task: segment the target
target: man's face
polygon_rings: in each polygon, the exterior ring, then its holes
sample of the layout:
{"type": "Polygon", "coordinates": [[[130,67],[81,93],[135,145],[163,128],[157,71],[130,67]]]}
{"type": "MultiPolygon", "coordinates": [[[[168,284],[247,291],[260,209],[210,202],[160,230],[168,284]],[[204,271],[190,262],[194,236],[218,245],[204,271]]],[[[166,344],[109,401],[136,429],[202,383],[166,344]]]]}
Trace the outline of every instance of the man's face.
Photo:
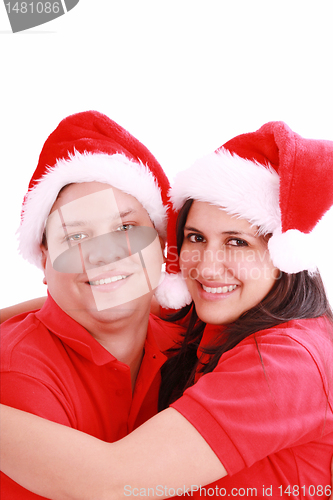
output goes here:
{"type": "Polygon", "coordinates": [[[147,212],[136,198],[108,185],[95,182],[68,185],[62,190],[52,208],[46,227],[47,248],[42,246],[45,274],[50,294],[60,307],[71,317],[90,330],[100,322],[108,322],[131,317],[137,311],[149,310],[153,291],[158,285],[163,259],[160,241],[147,212]]]}

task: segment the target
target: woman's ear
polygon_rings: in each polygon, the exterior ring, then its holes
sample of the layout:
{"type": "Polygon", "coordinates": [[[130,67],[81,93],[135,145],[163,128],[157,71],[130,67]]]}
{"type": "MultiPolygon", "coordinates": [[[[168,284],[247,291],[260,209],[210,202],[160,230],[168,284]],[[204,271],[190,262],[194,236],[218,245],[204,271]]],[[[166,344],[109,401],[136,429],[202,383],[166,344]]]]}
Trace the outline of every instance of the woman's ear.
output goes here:
{"type": "Polygon", "coordinates": [[[163,259],[163,263],[165,263],[166,262],[165,251],[166,244],[164,239],[160,236],[159,235],[159,239],[162,251],[163,259]]]}

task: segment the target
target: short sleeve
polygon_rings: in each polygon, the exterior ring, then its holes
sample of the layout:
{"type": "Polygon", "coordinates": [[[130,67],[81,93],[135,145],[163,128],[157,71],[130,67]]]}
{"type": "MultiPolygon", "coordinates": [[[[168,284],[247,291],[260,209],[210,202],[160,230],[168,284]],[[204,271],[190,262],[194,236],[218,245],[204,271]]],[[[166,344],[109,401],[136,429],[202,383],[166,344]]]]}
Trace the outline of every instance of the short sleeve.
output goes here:
{"type": "Polygon", "coordinates": [[[13,371],[1,373],[1,403],[26,411],[67,426],[76,427],[76,420],[73,411],[65,397],[51,385],[30,375],[13,371]]]}
{"type": "Polygon", "coordinates": [[[219,458],[229,474],[232,475],[264,458],[285,448],[302,444],[319,436],[324,430],[327,405],[327,400],[320,372],[311,354],[300,343],[286,335],[273,333],[262,337],[256,342],[253,336],[249,337],[235,348],[223,355],[214,371],[201,377],[195,385],[187,390],[181,398],[172,405],[178,411],[195,427],[208,443],[219,458]]]}

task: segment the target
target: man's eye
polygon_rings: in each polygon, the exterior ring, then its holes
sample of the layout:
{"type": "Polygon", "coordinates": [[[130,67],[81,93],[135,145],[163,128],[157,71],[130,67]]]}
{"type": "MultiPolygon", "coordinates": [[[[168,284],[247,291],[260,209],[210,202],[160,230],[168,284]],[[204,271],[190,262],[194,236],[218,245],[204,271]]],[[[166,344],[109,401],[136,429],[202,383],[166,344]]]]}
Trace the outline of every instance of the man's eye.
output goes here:
{"type": "Polygon", "coordinates": [[[88,237],[86,234],[82,233],[78,233],[76,234],[70,235],[66,237],[66,241],[70,241],[77,242],[82,240],[88,237]]]}
{"type": "Polygon", "coordinates": [[[127,231],[133,228],[135,226],[131,224],[125,224],[121,225],[118,229],[117,227],[117,231],[127,231]]]}

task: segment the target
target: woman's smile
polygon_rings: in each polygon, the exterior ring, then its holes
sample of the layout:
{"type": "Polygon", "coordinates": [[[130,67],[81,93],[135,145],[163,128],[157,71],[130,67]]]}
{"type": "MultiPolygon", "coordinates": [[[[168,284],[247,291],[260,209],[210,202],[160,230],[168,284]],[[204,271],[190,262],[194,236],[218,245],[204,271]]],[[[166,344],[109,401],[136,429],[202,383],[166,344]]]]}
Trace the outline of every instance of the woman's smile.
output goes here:
{"type": "Polygon", "coordinates": [[[220,300],[228,297],[233,292],[238,288],[238,284],[229,284],[205,281],[197,280],[198,287],[202,288],[201,289],[201,295],[204,300],[220,300]]]}

